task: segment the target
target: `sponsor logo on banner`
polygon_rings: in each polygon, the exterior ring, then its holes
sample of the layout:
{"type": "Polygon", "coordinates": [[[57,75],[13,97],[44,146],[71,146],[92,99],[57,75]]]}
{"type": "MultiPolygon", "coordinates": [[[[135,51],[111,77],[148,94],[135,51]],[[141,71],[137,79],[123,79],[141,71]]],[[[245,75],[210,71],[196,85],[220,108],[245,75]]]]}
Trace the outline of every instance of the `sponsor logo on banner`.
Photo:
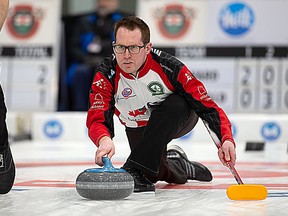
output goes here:
{"type": "Polygon", "coordinates": [[[223,31],[232,36],[240,36],[250,31],[255,21],[255,16],[253,11],[251,7],[245,3],[235,2],[236,3],[231,3],[227,5],[221,10],[220,14],[219,23],[223,31]]]}
{"type": "Polygon", "coordinates": [[[26,39],[32,37],[37,31],[39,27],[40,23],[40,21],[43,17],[43,10],[38,8],[34,8],[32,5],[24,4],[22,5],[17,5],[9,10],[7,21],[8,31],[15,37],[19,39],[26,39]]]}
{"type": "Polygon", "coordinates": [[[281,135],[281,131],[280,127],[277,123],[273,122],[268,122],[266,123],[262,126],[261,133],[264,138],[269,141],[273,141],[277,140],[280,136],[281,135]]]}
{"type": "Polygon", "coordinates": [[[154,13],[156,17],[159,30],[164,37],[171,39],[177,39],[182,37],[188,30],[191,26],[193,20],[195,16],[195,12],[193,8],[189,8],[181,4],[170,4],[168,5],[167,5],[163,8],[157,8],[154,13]]]}
{"type": "Polygon", "coordinates": [[[59,121],[55,120],[51,120],[49,121],[44,124],[44,129],[43,127],[44,133],[48,138],[57,138],[61,136],[63,131],[63,127],[61,123],[59,121]]]}

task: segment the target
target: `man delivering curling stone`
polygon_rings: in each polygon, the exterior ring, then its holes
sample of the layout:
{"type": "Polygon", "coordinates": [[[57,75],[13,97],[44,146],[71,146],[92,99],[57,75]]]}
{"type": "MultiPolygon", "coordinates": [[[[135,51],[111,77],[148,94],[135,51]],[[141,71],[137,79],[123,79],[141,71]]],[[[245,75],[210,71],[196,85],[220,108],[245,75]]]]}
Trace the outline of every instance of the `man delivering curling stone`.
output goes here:
{"type": "Polygon", "coordinates": [[[96,152],[95,161],[98,165],[103,166],[102,157],[107,155],[110,159],[115,153],[115,147],[112,139],[114,135],[113,115],[116,114],[125,127],[131,152],[123,168],[133,176],[135,185],[134,192],[156,191],[153,183],[160,181],[165,181],[169,183],[184,184],[187,180],[212,181],[212,176],[209,170],[203,165],[197,162],[189,161],[183,150],[178,145],[167,146],[172,139],[181,137],[191,131],[198,121],[198,116],[204,121],[211,131],[217,135],[222,145],[218,150],[218,155],[222,163],[226,165],[225,159],[234,165],[236,157],[235,146],[231,131],[231,125],[225,113],[209,96],[203,84],[198,80],[194,76],[185,65],[174,57],[162,51],[154,50],[150,41],[150,29],[144,21],[136,17],[131,16],[122,19],[115,24],[114,32],[115,40],[113,47],[115,55],[104,60],[96,70],[90,93],[90,106],[87,116],[87,126],[89,130],[89,136],[98,148],[96,152]]]}

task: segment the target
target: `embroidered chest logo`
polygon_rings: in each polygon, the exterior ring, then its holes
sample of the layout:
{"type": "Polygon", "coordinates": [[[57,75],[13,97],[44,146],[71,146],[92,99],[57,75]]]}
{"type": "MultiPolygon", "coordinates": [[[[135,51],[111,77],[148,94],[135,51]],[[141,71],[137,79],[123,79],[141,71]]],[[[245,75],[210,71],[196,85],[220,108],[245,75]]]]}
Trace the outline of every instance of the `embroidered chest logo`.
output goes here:
{"type": "Polygon", "coordinates": [[[164,88],[161,83],[154,81],[153,81],[149,83],[147,87],[148,89],[152,94],[152,96],[159,95],[165,94],[164,93],[164,88]]]}
{"type": "Polygon", "coordinates": [[[132,93],[132,89],[130,88],[125,88],[124,90],[123,88],[122,95],[124,98],[128,98],[132,93]]]}

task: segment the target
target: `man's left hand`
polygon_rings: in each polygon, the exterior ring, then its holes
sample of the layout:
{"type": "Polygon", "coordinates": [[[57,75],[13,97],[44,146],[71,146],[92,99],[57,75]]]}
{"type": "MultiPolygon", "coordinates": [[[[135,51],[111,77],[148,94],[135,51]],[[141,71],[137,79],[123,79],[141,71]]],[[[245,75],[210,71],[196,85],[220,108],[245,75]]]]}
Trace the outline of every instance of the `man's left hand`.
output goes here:
{"type": "Polygon", "coordinates": [[[218,149],[218,156],[221,162],[224,166],[227,166],[227,162],[230,162],[233,166],[235,165],[236,157],[235,145],[231,142],[232,141],[227,140],[222,144],[222,147],[218,149]]]}

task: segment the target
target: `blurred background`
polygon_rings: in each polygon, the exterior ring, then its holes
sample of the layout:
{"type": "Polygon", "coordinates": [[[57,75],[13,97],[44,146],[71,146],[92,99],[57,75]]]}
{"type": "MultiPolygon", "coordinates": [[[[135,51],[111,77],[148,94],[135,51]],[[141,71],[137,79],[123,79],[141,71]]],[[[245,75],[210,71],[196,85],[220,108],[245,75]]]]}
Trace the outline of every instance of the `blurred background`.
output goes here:
{"type": "MultiPolygon", "coordinates": [[[[77,0],[62,0],[62,15],[65,16],[75,15],[83,13],[92,12],[94,12],[97,8],[97,0],[81,0],[83,1],[77,0]]],[[[119,0],[119,6],[120,10],[132,13],[135,13],[136,9],[137,0],[119,0]]]]}
{"type": "MultiPolygon", "coordinates": [[[[174,55],[186,64],[189,68],[206,86],[210,95],[228,114],[232,120],[235,139],[241,141],[249,140],[275,142],[287,142],[288,110],[288,31],[285,24],[288,19],[288,0],[244,0],[240,1],[226,0],[117,0],[10,0],[10,10],[5,24],[0,35],[0,55],[1,69],[0,80],[5,94],[8,111],[8,127],[12,140],[27,139],[54,140],[68,139],[81,140],[88,139],[85,124],[86,113],[88,106],[88,94],[95,66],[105,57],[112,53],[113,24],[122,17],[130,15],[137,15],[146,21],[151,31],[151,41],[155,47],[174,55]]],[[[192,132],[187,139],[203,141],[202,129],[200,125],[199,133],[192,132]]]]}

